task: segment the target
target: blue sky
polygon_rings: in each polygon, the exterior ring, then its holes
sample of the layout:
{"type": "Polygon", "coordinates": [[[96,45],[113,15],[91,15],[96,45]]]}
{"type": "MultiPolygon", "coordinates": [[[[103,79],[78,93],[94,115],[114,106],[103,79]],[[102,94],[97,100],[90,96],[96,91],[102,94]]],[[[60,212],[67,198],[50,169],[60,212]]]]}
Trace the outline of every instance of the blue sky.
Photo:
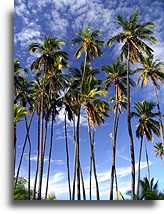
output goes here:
{"type": "MultiPolygon", "coordinates": [[[[77,63],[74,56],[76,47],[72,45],[71,41],[75,34],[85,26],[89,25],[95,29],[102,31],[104,40],[108,39],[120,30],[115,20],[116,15],[124,15],[126,18],[134,9],[138,9],[140,13],[142,21],[154,21],[156,25],[155,33],[159,41],[157,45],[152,46],[156,57],[164,61],[164,55],[163,51],[164,47],[164,0],[112,0],[89,0],[91,1],[82,0],[15,0],[14,23],[14,58],[18,58],[24,67],[29,67],[35,56],[28,54],[28,45],[33,41],[41,41],[47,35],[52,35],[65,40],[67,44],[63,47],[69,54],[69,61],[70,65],[77,66],[82,62],[81,58],[77,63]]],[[[52,163],[49,192],[55,192],[58,199],[68,199],[68,192],[66,168],[64,136],[63,121],[64,117],[62,111],[55,125],[55,132],[52,159],[52,163]]],[[[96,160],[101,199],[108,199],[109,185],[111,162],[111,141],[109,135],[112,129],[113,117],[112,112],[109,117],[105,122],[96,132],[95,147],[96,160]]],[[[121,115],[117,151],[117,171],[119,183],[119,190],[123,193],[130,189],[131,174],[129,144],[126,119],[126,113],[121,115]]],[[[84,175],[87,192],[89,185],[89,148],[85,115],[83,114],[81,125],[81,131],[80,154],[82,167],[84,175]]],[[[147,142],[151,165],[151,175],[159,180],[160,189],[164,189],[164,184],[163,180],[164,174],[163,168],[164,162],[156,158],[154,154],[153,147],[151,142],[147,142]]],[[[100,67],[101,65],[110,64],[118,56],[120,47],[117,45],[112,48],[104,48],[104,55],[100,58],[94,60],[93,65],[100,67]]],[[[145,98],[149,100],[154,98],[151,86],[144,89],[137,88],[132,90],[133,101],[139,101],[145,98]]],[[[36,164],[36,148],[37,132],[36,127],[37,123],[35,117],[33,122],[31,136],[32,144],[32,175],[34,175],[36,164]]],[[[18,161],[23,141],[25,135],[25,130],[24,123],[22,120],[18,125],[17,137],[18,139],[18,161]]],[[[73,172],[73,154],[72,125],[68,123],[71,172],[71,176],[73,172]]],[[[21,171],[22,176],[27,177],[27,156],[28,146],[26,152],[21,171]]],[[[144,152],[143,150],[142,167],[141,175],[145,177],[147,172],[144,152]]],[[[162,100],[164,93],[163,86],[159,93],[161,103],[161,107],[164,111],[164,100],[162,100]]],[[[136,157],[138,160],[138,148],[139,142],[135,137],[135,143],[136,157]]],[[[135,134],[135,121],[133,121],[134,136],[135,134]]],[[[45,169],[44,173],[46,173],[47,160],[45,163],[45,169]]],[[[95,189],[93,189],[93,197],[95,198],[95,189]]],[[[158,140],[154,139],[155,143],[158,140]]],[[[43,181],[43,188],[45,186],[43,181]]]]}

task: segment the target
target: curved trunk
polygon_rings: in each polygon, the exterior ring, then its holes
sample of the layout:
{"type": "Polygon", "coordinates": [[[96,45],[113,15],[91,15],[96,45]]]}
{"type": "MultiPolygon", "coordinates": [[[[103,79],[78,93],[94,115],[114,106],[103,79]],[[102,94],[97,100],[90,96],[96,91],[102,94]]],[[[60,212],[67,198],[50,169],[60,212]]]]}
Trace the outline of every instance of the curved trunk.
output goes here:
{"type": "Polygon", "coordinates": [[[30,129],[32,122],[34,114],[34,113],[33,111],[29,124],[29,126],[28,126],[26,135],[23,146],[21,155],[20,160],[19,162],[17,171],[16,176],[14,189],[15,189],[18,181],[20,170],[23,159],[24,154],[27,142],[27,141],[29,134],[30,129]]]}
{"type": "Polygon", "coordinates": [[[145,142],[145,152],[147,165],[148,175],[148,179],[150,182],[150,168],[148,155],[146,143],[146,140],[145,142]]]}
{"type": "Polygon", "coordinates": [[[45,199],[47,199],[48,192],[49,178],[50,173],[51,159],[52,152],[53,140],[53,132],[54,128],[53,130],[54,124],[54,118],[52,118],[51,127],[51,135],[50,146],[49,153],[48,166],[47,177],[46,186],[45,199]]]}
{"type": "Polygon", "coordinates": [[[159,98],[158,97],[157,89],[154,85],[154,89],[156,97],[157,103],[157,107],[159,115],[160,129],[161,140],[163,145],[164,148],[164,132],[163,127],[162,116],[160,108],[159,98]]]}
{"type": "Polygon", "coordinates": [[[127,66],[127,94],[128,110],[128,130],[130,141],[130,151],[131,157],[132,173],[132,182],[131,186],[132,192],[132,197],[134,201],[135,197],[135,159],[134,146],[133,135],[131,123],[131,96],[130,91],[129,74],[129,47],[128,45],[128,49],[127,66]]]}
{"type": "Polygon", "coordinates": [[[67,131],[67,123],[66,119],[67,121],[66,116],[66,112],[65,114],[65,141],[66,151],[66,155],[67,169],[68,182],[69,194],[69,198],[71,201],[71,190],[70,175],[69,160],[69,153],[68,146],[67,131]]]}
{"type": "Polygon", "coordinates": [[[138,168],[138,177],[137,190],[137,198],[139,198],[140,184],[140,168],[142,153],[142,148],[143,140],[143,136],[141,137],[140,148],[139,155],[138,168]]]}

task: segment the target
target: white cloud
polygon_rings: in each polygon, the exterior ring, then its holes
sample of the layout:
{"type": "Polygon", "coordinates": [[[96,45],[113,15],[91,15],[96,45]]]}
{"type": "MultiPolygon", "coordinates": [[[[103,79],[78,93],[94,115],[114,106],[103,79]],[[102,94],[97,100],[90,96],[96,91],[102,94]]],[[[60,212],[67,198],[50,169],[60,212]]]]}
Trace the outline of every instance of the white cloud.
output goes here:
{"type": "MultiPolygon", "coordinates": [[[[64,122],[65,118],[65,111],[63,107],[60,111],[59,115],[57,116],[56,121],[58,125],[64,122]]],[[[85,111],[81,111],[80,122],[81,126],[87,126],[87,119],[85,111]]],[[[73,125],[72,121],[67,120],[67,124],[72,127],[73,125]]],[[[75,124],[77,122],[77,118],[75,115],[75,124]]]]}
{"type": "Polygon", "coordinates": [[[22,32],[16,34],[14,39],[16,43],[17,42],[20,43],[21,46],[26,48],[27,49],[29,44],[34,41],[37,42],[35,41],[40,41],[39,39],[41,34],[39,30],[39,27],[33,23],[30,23],[27,28],[23,29],[23,31],[20,31],[22,32]]]}

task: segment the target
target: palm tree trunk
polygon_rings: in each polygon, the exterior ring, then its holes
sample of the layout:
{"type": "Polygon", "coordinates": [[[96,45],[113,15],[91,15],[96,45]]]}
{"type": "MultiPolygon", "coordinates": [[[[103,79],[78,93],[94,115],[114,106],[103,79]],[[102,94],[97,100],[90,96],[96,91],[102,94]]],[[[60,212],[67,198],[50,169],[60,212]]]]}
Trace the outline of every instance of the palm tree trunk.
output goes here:
{"type": "Polygon", "coordinates": [[[116,153],[116,144],[117,140],[116,142],[117,138],[116,140],[117,136],[118,124],[119,119],[118,110],[118,105],[116,108],[116,112],[114,122],[113,132],[113,136],[112,151],[112,162],[111,177],[110,192],[110,200],[113,200],[113,191],[114,179],[116,167],[115,165],[116,153]]]}
{"type": "Polygon", "coordinates": [[[92,200],[92,163],[93,159],[92,154],[92,142],[91,129],[89,123],[89,118],[88,121],[88,131],[90,146],[90,173],[89,171],[90,177],[90,181],[89,192],[90,200],[92,200]]]}
{"type": "Polygon", "coordinates": [[[88,132],[90,143],[90,162],[91,160],[90,165],[90,201],[91,199],[91,190],[92,186],[91,188],[92,170],[92,163],[93,165],[93,171],[96,184],[96,192],[97,200],[100,200],[99,193],[99,187],[97,178],[96,167],[95,159],[94,154],[94,132],[92,137],[91,128],[89,123],[89,119],[88,121],[88,132]]]}
{"type": "MultiPolygon", "coordinates": [[[[44,141],[43,152],[43,160],[45,157],[45,153],[47,140],[47,135],[48,125],[48,121],[46,118],[45,129],[44,141]]],[[[43,163],[43,169],[44,167],[44,161],[43,163]]]]}
{"type": "Polygon", "coordinates": [[[30,129],[32,122],[34,114],[34,112],[33,112],[30,120],[26,135],[23,146],[21,155],[20,160],[18,166],[17,173],[16,174],[15,185],[14,189],[15,189],[18,181],[20,170],[23,159],[23,157],[25,150],[27,142],[28,137],[29,135],[30,129]]]}
{"type": "MultiPolygon", "coordinates": [[[[28,165],[28,198],[30,201],[31,197],[30,199],[31,195],[31,188],[30,190],[31,183],[30,185],[31,177],[31,141],[29,135],[28,136],[29,148],[28,163],[29,167],[28,165]]],[[[25,119],[26,129],[28,132],[28,125],[27,118],[25,115],[25,119]]]]}
{"type": "Polygon", "coordinates": [[[161,140],[163,145],[164,148],[164,132],[163,127],[162,116],[160,108],[159,98],[158,97],[157,89],[154,85],[154,89],[156,97],[157,103],[157,107],[159,115],[160,129],[161,140]]]}
{"type": "Polygon", "coordinates": [[[65,139],[66,151],[66,155],[67,169],[68,182],[69,192],[69,198],[71,201],[71,189],[70,176],[69,161],[69,153],[68,146],[67,131],[67,125],[66,116],[66,112],[65,114],[65,139]]]}
{"type": "Polygon", "coordinates": [[[77,148],[76,133],[76,129],[75,120],[75,116],[73,119],[73,129],[74,143],[74,170],[73,183],[72,198],[72,200],[75,200],[75,185],[76,179],[77,165],[76,161],[77,157],[77,148]]]}
{"type": "Polygon", "coordinates": [[[119,200],[119,196],[118,185],[117,179],[116,168],[115,171],[115,184],[117,197],[117,200],[119,200]]]}
{"type": "Polygon", "coordinates": [[[85,53],[84,63],[83,68],[82,80],[81,83],[81,91],[82,91],[84,79],[85,77],[86,68],[87,62],[87,50],[85,53]]]}
{"type": "Polygon", "coordinates": [[[77,118],[76,132],[77,144],[77,161],[76,159],[77,163],[77,199],[80,200],[81,200],[80,189],[80,161],[79,152],[80,136],[80,107],[79,110],[77,118]]]}
{"type": "Polygon", "coordinates": [[[52,118],[51,127],[51,133],[50,146],[49,153],[48,166],[47,177],[46,186],[45,199],[47,199],[48,192],[49,180],[50,171],[51,161],[52,150],[53,142],[53,137],[54,123],[54,118],[52,118]]]}
{"type": "Polygon", "coordinates": [[[150,182],[150,170],[149,159],[147,149],[146,140],[145,142],[145,152],[147,165],[148,175],[148,179],[150,182]]]}
{"type": "Polygon", "coordinates": [[[81,181],[82,185],[83,195],[83,199],[86,200],[85,187],[84,182],[83,175],[81,167],[81,164],[80,166],[80,171],[81,179],[82,183],[81,181]]]}
{"type": "Polygon", "coordinates": [[[44,155],[43,157],[44,153],[43,145],[44,141],[43,143],[44,136],[43,138],[44,134],[44,123],[43,108],[43,97],[42,95],[41,105],[40,120],[40,155],[39,160],[40,164],[39,175],[39,179],[38,194],[38,200],[41,200],[42,183],[43,173],[43,169],[44,155]]]}
{"type": "Polygon", "coordinates": [[[92,200],[92,154],[90,151],[90,173],[89,171],[90,177],[90,181],[89,192],[90,200],[92,200]]]}
{"type": "Polygon", "coordinates": [[[140,167],[141,161],[142,151],[143,137],[142,135],[140,145],[139,157],[138,166],[138,177],[137,190],[137,198],[139,198],[139,194],[140,188],[139,190],[140,186],[140,167]]]}
{"type": "Polygon", "coordinates": [[[128,44],[128,49],[127,66],[127,94],[128,110],[128,129],[130,141],[130,151],[131,157],[132,173],[132,186],[131,184],[132,192],[132,197],[134,201],[135,197],[135,157],[134,148],[133,135],[131,123],[131,96],[130,91],[129,74],[129,46],[128,44]]]}
{"type": "Polygon", "coordinates": [[[38,144],[37,153],[37,157],[36,170],[34,183],[33,194],[33,198],[35,201],[36,197],[36,189],[38,176],[39,164],[39,157],[40,151],[39,153],[40,149],[40,115],[38,118],[38,144]]]}
{"type": "Polygon", "coordinates": [[[93,164],[93,173],[95,178],[96,186],[96,192],[97,200],[100,200],[99,192],[99,188],[97,176],[96,169],[96,165],[94,151],[94,132],[93,130],[92,143],[92,150],[93,164]]]}

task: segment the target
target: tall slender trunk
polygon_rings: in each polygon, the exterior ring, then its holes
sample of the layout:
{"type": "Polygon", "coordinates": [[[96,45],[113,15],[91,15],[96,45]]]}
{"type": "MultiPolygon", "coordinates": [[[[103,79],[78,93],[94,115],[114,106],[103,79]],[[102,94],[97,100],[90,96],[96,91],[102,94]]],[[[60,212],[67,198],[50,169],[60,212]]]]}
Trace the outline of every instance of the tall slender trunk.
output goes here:
{"type": "Polygon", "coordinates": [[[157,103],[157,107],[159,115],[160,129],[161,140],[163,145],[164,148],[164,132],[163,127],[162,116],[160,108],[159,98],[158,97],[157,89],[154,85],[154,89],[156,97],[157,103]]]}
{"type": "Polygon", "coordinates": [[[44,141],[43,143],[44,136],[43,138],[44,134],[44,123],[43,108],[43,96],[42,94],[41,101],[41,105],[40,120],[40,148],[39,163],[40,167],[39,172],[39,179],[38,194],[38,200],[41,200],[42,182],[43,172],[43,166],[44,158],[43,156],[44,152],[43,145],[44,141]]]}
{"type": "Polygon", "coordinates": [[[89,192],[90,200],[92,200],[92,165],[93,159],[92,154],[93,156],[92,151],[92,140],[91,129],[89,123],[89,118],[88,121],[88,131],[90,146],[90,172],[89,170],[90,179],[89,177],[90,180],[89,185],[90,183],[89,188],[89,192]]]}
{"type": "Polygon", "coordinates": [[[89,196],[91,201],[92,199],[92,154],[90,151],[90,173],[89,171],[90,176],[89,189],[89,196]]]}
{"type": "Polygon", "coordinates": [[[39,157],[40,151],[39,153],[40,149],[40,115],[38,118],[38,144],[37,153],[37,157],[36,170],[34,183],[33,194],[33,198],[35,201],[36,197],[36,189],[38,177],[39,163],[39,157]]]}
{"type": "Polygon", "coordinates": [[[54,128],[54,118],[52,118],[51,127],[51,133],[50,146],[49,153],[48,166],[47,177],[46,186],[45,199],[47,199],[48,192],[49,180],[50,173],[51,159],[52,152],[53,140],[53,134],[54,130],[53,132],[54,128]]]}
{"type": "Polygon", "coordinates": [[[83,68],[82,78],[81,83],[81,92],[83,88],[83,84],[85,76],[86,69],[87,61],[87,50],[85,53],[84,63],[83,68]]]}
{"type": "Polygon", "coordinates": [[[18,166],[17,172],[16,175],[15,184],[14,188],[16,188],[16,187],[18,180],[21,166],[23,159],[24,154],[27,142],[30,130],[30,129],[32,122],[34,114],[34,112],[33,112],[30,120],[26,135],[23,146],[21,155],[20,160],[18,166]]]}
{"type": "MultiPolygon", "coordinates": [[[[96,167],[94,152],[94,130],[93,132],[93,136],[91,132],[91,127],[89,123],[89,119],[88,122],[88,132],[90,144],[90,167],[91,167],[93,163],[93,170],[96,186],[96,194],[97,200],[100,200],[99,191],[99,187],[97,178],[96,167]]],[[[91,184],[92,168],[90,168],[90,201],[91,199],[91,187],[92,189],[91,184]]]]}
{"type": "MultiPolygon", "coordinates": [[[[28,136],[29,147],[28,160],[28,198],[30,201],[31,197],[31,192],[30,185],[31,187],[30,181],[31,183],[31,141],[29,135],[28,136]]],[[[25,119],[26,129],[28,132],[28,125],[27,118],[25,115],[25,119]]]]}
{"type": "Polygon", "coordinates": [[[127,94],[128,110],[128,129],[130,141],[130,151],[131,157],[132,173],[132,182],[131,186],[132,190],[132,199],[135,200],[135,157],[134,148],[133,135],[131,123],[131,95],[130,90],[129,73],[129,46],[128,44],[128,49],[127,66],[127,94]]]}
{"type": "MultiPolygon", "coordinates": [[[[44,127],[44,123],[42,123],[42,148],[40,152],[41,156],[40,169],[40,175],[39,188],[42,189],[43,173],[44,169],[44,165],[45,151],[46,147],[47,135],[48,122],[46,119],[45,126],[45,130],[44,127]]],[[[41,191],[39,192],[38,190],[38,200],[41,200],[41,191]]]]}
{"type": "Polygon", "coordinates": [[[117,179],[116,168],[115,171],[115,184],[117,197],[117,200],[119,200],[119,196],[118,185],[117,179]]]}
{"type": "Polygon", "coordinates": [[[140,167],[142,154],[142,150],[143,140],[143,136],[141,137],[140,148],[139,155],[138,168],[138,177],[137,190],[137,197],[139,200],[140,183],[140,167]]]}
{"type": "MultiPolygon", "coordinates": [[[[48,125],[48,121],[46,118],[45,127],[45,132],[44,139],[43,152],[43,160],[45,158],[45,154],[46,148],[47,139],[48,125]]],[[[44,167],[44,161],[43,163],[43,169],[44,167]]]]}
{"type": "Polygon", "coordinates": [[[67,123],[66,112],[65,115],[65,141],[66,151],[66,155],[67,169],[68,184],[69,192],[69,198],[71,201],[71,190],[70,175],[69,160],[69,153],[68,146],[67,131],[67,123]]]}
{"type": "Polygon", "coordinates": [[[82,183],[81,181],[82,185],[83,195],[83,199],[86,200],[85,186],[84,183],[83,175],[81,167],[81,164],[80,166],[80,171],[81,179],[82,183]]]}
{"type": "Polygon", "coordinates": [[[110,192],[110,200],[113,200],[113,191],[114,179],[116,167],[115,165],[116,153],[116,149],[117,135],[118,125],[119,119],[118,110],[118,106],[116,106],[116,111],[114,120],[113,133],[112,151],[112,162],[111,177],[110,192]]]}
{"type": "Polygon", "coordinates": [[[77,165],[76,158],[77,160],[77,148],[76,133],[76,129],[75,120],[75,116],[73,119],[73,130],[74,144],[74,170],[73,183],[72,196],[72,200],[75,200],[75,185],[76,179],[77,165]]]}
{"type": "Polygon", "coordinates": [[[80,142],[80,107],[79,110],[77,118],[76,132],[77,144],[77,160],[76,158],[77,164],[77,199],[80,200],[81,200],[80,189],[80,161],[79,150],[80,144],[79,146],[80,142]]]}
{"type": "Polygon", "coordinates": [[[145,142],[145,153],[147,165],[148,175],[148,179],[150,182],[150,170],[149,159],[147,149],[146,140],[145,142]]]}
{"type": "Polygon", "coordinates": [[[95,178],[96,186],[96,192],[97,200],[100,200],[99,192],[99,188],[97,176],[96,169],[96,165],[94,151],[94,134],[95,134],[93,130],[92,143],[92,150],[93,164],[93,173],[95,178]]]}

